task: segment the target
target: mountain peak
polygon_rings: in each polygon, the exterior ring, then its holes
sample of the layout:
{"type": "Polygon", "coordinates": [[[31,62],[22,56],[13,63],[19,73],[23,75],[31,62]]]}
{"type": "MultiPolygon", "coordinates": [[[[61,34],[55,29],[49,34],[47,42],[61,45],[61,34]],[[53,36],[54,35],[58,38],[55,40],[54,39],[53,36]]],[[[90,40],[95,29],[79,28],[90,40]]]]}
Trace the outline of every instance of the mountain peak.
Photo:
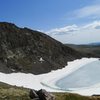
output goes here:
{"type": "Polygon", "coordinates": [[[0,30],[4,30],[11,29],[18,28],[15,24],[7,22],[0,22],[0,30]]]}
{"type": "Polygon", "coordinates": [[[41,32],[36,31],[26,28],[20,28],[18,27],[14,24],[6,22],[0,22],[0,59],[0,64],[3,66],[0,66],[0,71],[5,72],[22,72],[38,74],[49,72],[49,71],[64,67],[67,63],[67,61],[70,61],[81,57],[80,53],[71,48],[66,46],[52,38],[41,32]],[[41,57],[43,60],[43,62],[40,61],[41,57]]]}

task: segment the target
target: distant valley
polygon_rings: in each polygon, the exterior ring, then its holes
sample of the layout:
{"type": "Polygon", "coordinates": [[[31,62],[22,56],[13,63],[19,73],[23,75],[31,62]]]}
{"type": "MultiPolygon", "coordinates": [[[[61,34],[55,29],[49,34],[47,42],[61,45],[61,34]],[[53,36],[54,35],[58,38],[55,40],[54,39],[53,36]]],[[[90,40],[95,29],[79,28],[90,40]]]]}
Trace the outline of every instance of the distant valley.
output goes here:
{"type": "Polygon", "coordinates": [[[85,55],[89,57],[96,57],[100,58],[100,43],[92,43],[90,44],[80,45],[68,44],[65,45],[74,49],[79,52],[83,53],[83,55],[85,55]]]}

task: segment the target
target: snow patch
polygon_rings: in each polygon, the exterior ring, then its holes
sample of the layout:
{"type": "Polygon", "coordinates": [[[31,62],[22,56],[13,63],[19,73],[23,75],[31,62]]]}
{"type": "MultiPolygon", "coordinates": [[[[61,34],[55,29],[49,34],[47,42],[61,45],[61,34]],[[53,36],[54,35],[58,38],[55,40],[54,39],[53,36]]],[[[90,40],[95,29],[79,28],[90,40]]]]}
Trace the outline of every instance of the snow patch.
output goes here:
{"type": "Polygon", "coordinates": [[[45,60],[41,57],[39,61],[40,61],[41,63],[45,60]]]}

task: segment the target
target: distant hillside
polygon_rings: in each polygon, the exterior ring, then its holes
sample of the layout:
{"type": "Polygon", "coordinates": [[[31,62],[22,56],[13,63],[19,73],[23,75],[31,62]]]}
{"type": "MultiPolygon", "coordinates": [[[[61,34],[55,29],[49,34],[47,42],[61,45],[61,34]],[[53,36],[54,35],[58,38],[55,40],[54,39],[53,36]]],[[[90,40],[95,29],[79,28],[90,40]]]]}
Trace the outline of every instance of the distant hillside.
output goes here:
{"type": "Polygon", "coordinates": [[[75,50],[71,48],[66,46],[52,38],[48,36],[43,33],[26,28],[20,28],[18,27],[14,24],[5,22],[1,22],[0,25],[0,71],[3,72],[7,73],[16,72],[21,72],[39,74],[49,72],[49,71],[64,67],[67,63],[67,62],[75,59],[83,57],[82,56],[82,54],[75,50]]]}
{"type": "Polygon", "coordinates": [[[99,43],[95,44],[97,43],[94,44],[93,42],[92,44],[84,45],[77,45],[71,44],[67,44],[65,45],[74,49],[79,52],[83,53],[84,56],[89,57],[99,57],[100,59],[100,47],[99,43]],[[98,45],[97,46],[97,44],[98,44],[98,45]]]}
{"type": "Polygon", "coordinates": [[[91,43],[88,45],[100,46],[100,42],[96,42],[95,43],[91,43]]]}

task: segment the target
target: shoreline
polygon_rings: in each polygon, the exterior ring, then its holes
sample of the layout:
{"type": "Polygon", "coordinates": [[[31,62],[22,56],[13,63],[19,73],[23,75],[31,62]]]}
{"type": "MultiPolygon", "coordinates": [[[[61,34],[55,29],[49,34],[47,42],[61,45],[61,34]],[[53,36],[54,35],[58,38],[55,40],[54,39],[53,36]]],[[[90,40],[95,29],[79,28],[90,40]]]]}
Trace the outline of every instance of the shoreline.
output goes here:
{"type": "Polygon", "coordinates": [[[48,73],[46,77],[48,77],[48,78],[41,81],[43,82],[41,83],[45,83],[44,84],[49,86],[47,87],[52,87],[59,90],[63,90],[55,85],[57,81],[66,76],[80,68],[86,64],[90,63],[99,59],[95,58],[81,58],[83,59],[78,59],[71,62],[70,63],[69,61],[67,66],[64,67],[66,68],[59,69],[53,72],[49,73],[48,73]],[[49,80],[48,82],[48,79],[49,77],[49,80]]]}

